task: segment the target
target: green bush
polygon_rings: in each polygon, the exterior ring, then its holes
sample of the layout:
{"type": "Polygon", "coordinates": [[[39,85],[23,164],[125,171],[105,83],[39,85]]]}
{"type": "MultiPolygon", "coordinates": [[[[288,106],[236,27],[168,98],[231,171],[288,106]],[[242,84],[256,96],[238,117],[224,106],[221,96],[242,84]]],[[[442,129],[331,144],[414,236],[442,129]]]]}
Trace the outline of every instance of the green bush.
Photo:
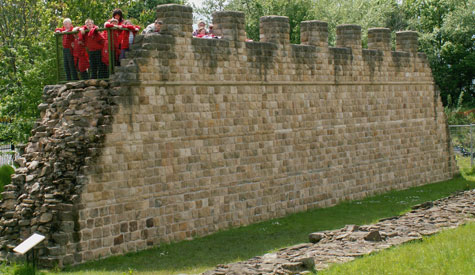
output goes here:
{"type": "Polygon", "coordinates": [[[18,265],[14,268],[13,275],[35,275],[37,274],[36,270],[32,265],[28,264],[24,264],[22,265],[18,265]]]}
{"type": "Polygon", "coordinates": [[[14,172],[14,170],[11,166],[7,165],[4,165],[0,167],[0,199],[2,198],[1,193],[3,190],[4,186],[10,184],[11,180],[11,176],[14,172]]]}
{"type": "Polygon", "coordinates": [[[45,274],[42,272],[37,272],[35,268],[30,264],[18,264],[14,263],[10,265],[4,263],[0,265],[0,274],[11,275],[38,275],[45,274]]]}

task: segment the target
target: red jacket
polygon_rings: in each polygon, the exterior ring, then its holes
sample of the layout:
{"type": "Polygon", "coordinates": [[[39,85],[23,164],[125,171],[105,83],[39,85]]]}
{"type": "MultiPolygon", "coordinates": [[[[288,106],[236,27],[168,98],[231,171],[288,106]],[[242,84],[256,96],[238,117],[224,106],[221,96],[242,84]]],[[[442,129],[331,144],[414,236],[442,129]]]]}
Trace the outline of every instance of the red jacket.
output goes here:
{"type": "MultiPolygon", "coordinates": [[[[117,52],[120,48],[120,35],[122,31],[120,30],[112,30],[112,35],[114,48],[116,51],[117,52]]],[[[105,26],[107,28],[111,28],[116,26],[119,27],[123,27],[119,25],[115,25],[108,23],[106,23],[105,26]]],[[[108,35],[107,37],[108,32],[104,32],[105,34],[105,38],[108,42],[108,35]]]]}
{"type": "MultiPolygon", "coordinates": [[[[83,33],[79,33],[79,40],[85,43],[86,46],[89,51],[100,51],[103,49],[104,43],[104,37],[97,31],[98,27],[94,26],[89,32],[83,35],[81,34],[83,33]]],[[[85,26],[82,28],[87,29],[85,26]]]]}
{"type": "Polygon", "coordinates": [[[104,32],[103,35],[105,39],[104,45],[102,49],[101,56],[101,61],[108,66],[109,64],[109,49],[108,45],[107,32],[104,32]]]}
{"type": "Polygon", "coordinates": [[[134,25],[122,25],[122,28],[126,28],[129,30],[122,30],[122,32],[119,39],[121,45],[121,49],[128,49],[129,47],[129,36],[130,32],[132,32],[134,36],[135,38],[135,36],[140,29],[140,26],[134,25]]]}
{"type": "MultiPolygon", "coordinates": [[[[120,30],[112,30],[112,41],[114,48],[114,56],[117,61],[120,55],[120,43],[119,38],[122,31],[120,30]]],[[[108,42],[109,44],[108,36],[108,32],[104,30],[103,35],[104,41],[104,45],[102,51],[102,59],[101,57],[102,62],[108,65],[109,65],[109,49],[108,42]]],[[[106,23],[105,26],[107,28],[111,28],[118,25],[109,24],[111,23],[106,23]]]]}
{"type": "MultiPolygon", "coordinates": [[[[62,40],[63,48],[67,48],[71,49],[72,48],[71,45],[73,44],[74,40],[74,35],[72,34],[67,34],[62,36],[62,40]]],[[[65,29],[65,27],[61,27],[63,28],[57,28],[56,27],[55,32],[70,32],[74,29],[73,28],[72,26],[71,29],[65,29]]]]}
{"type": "Polygon", "coordinates": [[[88,55],[84,43],[78,38],[74,40],[73,57],[74,55],[74,63],[79,72],[84,72],[89,68],[90,64],[89,65],[88,55]]]}

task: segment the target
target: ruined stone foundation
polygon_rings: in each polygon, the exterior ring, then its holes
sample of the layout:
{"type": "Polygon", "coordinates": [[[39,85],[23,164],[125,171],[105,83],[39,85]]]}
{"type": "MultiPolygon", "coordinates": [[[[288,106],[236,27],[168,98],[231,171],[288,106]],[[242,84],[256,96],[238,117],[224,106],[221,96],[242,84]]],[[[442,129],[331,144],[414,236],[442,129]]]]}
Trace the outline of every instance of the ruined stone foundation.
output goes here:
{"type": "Polygon", "coordinates": [[[157,16],[163,21],[162,34],[139,35],[111,81],[92,80],[45,88],[44,101],[39,107],[42,113],[11,184],[6,186],[0,209],[0,237],[1,257],[6,258],[14,246],[35,231],[47,235],[39,254],[43,265],[69,265],[213,233],[219,230],[248,224],[318,207],[327,207],[344,200],[352,200],[394,189],[401,189],[452,178],[456,170],[442,105],[425,55],[417,52],[417,32],[398,32],[396,39],[396,51],[391,51],[390,30],[382,28],[370,29],[368,33],[368,49],[361,49],[361,27],[354,25],[337,26],[336,47],[328,47],[328,23],[317,21],[301,22],[301,45],[289,44],[289,21],[287,17],[269,16],[261,17],[260,42],[245,42],[244,15],[238,12],[216,12],[212,20],[221,39],[192,38],[192,9],[181,5],[157,6],[157,16]]]}

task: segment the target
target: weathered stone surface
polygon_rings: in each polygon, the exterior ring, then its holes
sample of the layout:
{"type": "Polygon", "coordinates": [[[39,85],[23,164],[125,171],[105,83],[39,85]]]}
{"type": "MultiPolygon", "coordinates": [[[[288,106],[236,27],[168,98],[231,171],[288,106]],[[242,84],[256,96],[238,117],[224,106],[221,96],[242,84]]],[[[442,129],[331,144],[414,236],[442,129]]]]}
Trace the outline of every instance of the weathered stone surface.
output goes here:
{"type": "Polygon", "coordinates": [[[39,163],[39,162],[35,160],[28,164],[28,169],[30,170],[34,170],[38,167],[39,163]]]}
{"type": "Polygon", "coordinates": [[[317,233],[313,233],[309,234],[309,241],[312,243],[317,243],[324,238],[325,238],[325,234],[324,233],[316,232],[317,233]]]}
{"type": "Polygon", "coordinates": [[[366,241],[372,241],[377,242],[382,241],[382,238],[379,231],[377,230],[372,230],[371,232],[367,234],[364,238],[366,241]]]}
{"type": "Polygon", "coordinates": [[[53,214],[51,213],[43,213],[40,217],[39,222],[41,223],[45,223],[50,222],[53,218],[53,214]]]}

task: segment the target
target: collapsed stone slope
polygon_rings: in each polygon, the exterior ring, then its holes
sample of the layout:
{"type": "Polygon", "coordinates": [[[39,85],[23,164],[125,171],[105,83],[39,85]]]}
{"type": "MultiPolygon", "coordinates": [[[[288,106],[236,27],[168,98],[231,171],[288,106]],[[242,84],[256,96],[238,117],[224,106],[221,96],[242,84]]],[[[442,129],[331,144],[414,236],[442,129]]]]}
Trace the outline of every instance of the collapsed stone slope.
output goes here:
{"type": "Polygon", "coordinates": [[[31,233],[38,232],[47,236],[42,247],[48,247],[48,251],[40,249],[40,257],[45,255],[43,263],[55,265],[55,257],[64,257],[63,264],[74,262],[68,258],[67,250],[74,250],[74,244],[78,239],[78,202],[81,191],[86,179],[83,175],[100,152],[105,134],[110,131],[110,126],[114,109],[114,95],[117,95],[117,89],[111,88],[108,81],[88,80],[63,85],[47,86],[43,90],[43,103],[39,105],[41,120],[36,123],[23,156],[15,161],[21,166],[15,170],[11,184],[6,186],[0,210],[0,245],[2,249],[2,258],[6,258],[6,252],[18,244],[18,240],[27,238],[31,233]]]}

